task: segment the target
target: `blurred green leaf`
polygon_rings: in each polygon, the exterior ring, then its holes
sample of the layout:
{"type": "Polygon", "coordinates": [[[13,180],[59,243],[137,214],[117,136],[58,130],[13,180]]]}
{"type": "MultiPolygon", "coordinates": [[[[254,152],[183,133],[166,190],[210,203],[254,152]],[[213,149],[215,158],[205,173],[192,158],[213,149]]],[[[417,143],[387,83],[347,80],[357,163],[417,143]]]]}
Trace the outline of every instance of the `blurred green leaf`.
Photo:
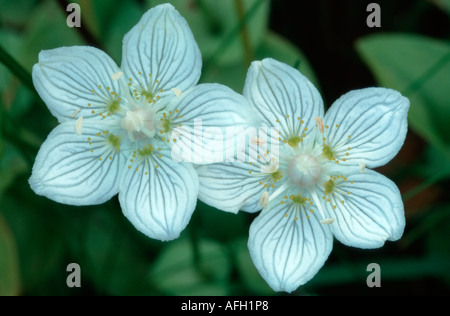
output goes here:
{"type": "Polygon", "coordinates": [[[323,286],[329,286],[345,284],[358,283],[365,287],[367,276],[371,273],[366,271],[368,263],[379,263],[380,269],[381,286],[383,286],[383,282],[400,280],[403,281],[428,277],[434,278],[440,280],[443,275],[447,275],[450,270],[450,256],[425,256],[416,258],[412,257],[392,258],[388,258],[384,257],[376,257],[366,260],[355,261],[350,264],[327,264],[319,271],[315,277],[304,286],[305,289],[323,286]]]}
{"type": "MultiPolygon", "coordinates": [[[[445,205],[447,206],[442,206],[438,209],[434,210],[433,215],[426,218],[427,224],[426,244],[427,249],[431,256],[440,257],[450,257],[450,243],[448,242],[450,239],[450,205],[445,205]]],[[[450,282],[450,271],[445,274],[446,280],[450,282]]],[[[425,223],[421,225],[424,226],[425,223]]]]}
{"type": "Polygon", "coordinates": [[[437,249],[447,249],[450,256],[450,248],[448,244],[447,232],[443,231],[450,227],[450,206],[446,205],[442,206],[438,205],[432,208],[432,211],[418,218],[416,224],[411,226],[411,228],[405,233],[400,242],[403,248],[408,247],[422,238],[427,242],[428,250],[432,253],[441,251],[434,251],[437,249]],[[432,240],[437,240],[438,242],[434,244],[429,242],[432,240]]]}
{"type": "Polygon", "coordinates": [[[5,220],[0,213],[0,296],[9,296],[18,295],[20,290],[20,282],[18,262],[16,244],[14,238],[5,220]]]}
{"type": "Polygon", "coordinates": [[[14,118],[18,118],[26,114],[30,107],[32,103],[34,95],[31,91],[18,81],[13,80],[10,84],[8,88],[9,88],[8,93],[12,94],[13,101],[9,108],[10,108],[9,114],[14,118]]]}
{"type": "Polygon", "coordinates": [[[123,1],[115,4],[114,11],[115,16],[111,19],[111,15],[107,17],[109,27],[102,33],[101,39],[108,53],[116,62],[119,66],[121,64],[122,48],[122,41],[124,36],[134,25],[138,23],[144,12],[142,10],[134,1],[123,1]]]}
{"type": "Polygon", "coordinates": [[[371,69],[381,85],[398,90],[404,94],[410,99],[411,105],[409,116],[410,127],[432,144],[450,153],[450,109],[448,95],[448,78],[450,78],[450,43],[413,34],[377,34],[363,38],[357,42],[357,49],[361,56],[371,69]]]}
{"type": "Polygon", "coordinates": [[[229,87],[238,93],[242,93],[243,89],[247,70],[245,68],[243,63],[240,62],[235,64],[226,66],[222,66],[214,64],[210,65],[207,72],[203,72],[200,81],[202,83],[219,83],[225,85],[229,87]]]}
{"type": "Polygon", "coordinates": [[[194,229],[201,231],[201,236],[223,242],[225,242],[248,235],[248,226],[245,219],[245,213],[237,214],[221,211],[198,200],[196,210],[191,221],[190,225],[194,229]]]}
{"type": "Polygon", "coordinates": [[[17,242],[23,293],[39,293],[41,296],[51,292],[57,287],[62,286],[66,288],[64,273],[66,268],[62,259],[64,255],[63,239],[61,237],[61,230],[64,229],[64,224],[54,211],[49,208],[48,205],[42,205],[42,201],[31,194],[30,190],[18,190],[26,194],[26,198],[20,197],[15,197],[10,194],[4,195],[0,202],[0,209],[8,222],[17,242]],[[54,276],[63,273],[63,277],[59,278],[54,276]]]}
{"type": "Polygon", "coordinates": [[[147,273],[150,261],[145,255],[152,249],[149,244],[145,244],[145,248],[139,243],[138,232],[129,224],[124,216],[119,212],[113,216],[111,209],[114,203],[110,202],[86,213],[79,217],[75,226],[75,230],[69,234],[73,260],[80,265],[84,278],[90,282],[100,291],[109,295],[136,295],[151,294],[152,290],[150,284],[144,277],[147,273]]]}
{"type": "Polygon", "coordinates": [[[418,170],[424,176],[435,175],[439,175],[443,178],[450,176],[450,158],[443,151],[438,148],[431,146],[427,146],[425,151],[425,155],[426,161],[423,167],[418,170]]]}
{"type": "Polygon", "coordinates": [[[1,148],[0,153],[0,198],[3,194],[4,190],[8,188],[13,182],[18,175],[22,174],[28,170],[28,165],[19,151],[7,141],[4,141],[1,148]]]}
{"type": "Polygon", "coordinates": [[[257,295],[272,295],[276,294],[269,286],[265,280],[261,276],[254,265],[249,253],[247,245],[247,237],[242,239],[238,240],[232,244],[233,252],[234,250],[236,258],[237,270],[239,276],[247,289],[253,293],[257,295]]]}
{"type": "Polygon", "coordinates": [[[444,11],[449,15],[450,15],[450,0],[428,0],[433,3],[444,11]]]}
{"type": "Polygon", "coordinates": [[[30,16],[30,13],[33,9],[37,1],[38,0],[18,0],[14,1],[4,0],[0,0],[0,21],[6,24],[11,25],[18,27],[20,26],[28,20],[30,16]]]}
{"type": "MultiPolygon", "coordinates": [[[[18,59],[26,69],[30,71],[32,67],[38,60],[38,55],[41,50],[57,48],[64,46],[85,45],[75,28],[71,28],[67,26],[66,21],[67,16],[65,14],[55,1],[47,1],[42,2],[30,13],[30,17],[26,26],[26,29],[23,35],[22,47],[12,55],[18,59]]],[[[9,51],[12,54],[13,52],[9,51]]]]}
{"type": "Polygon", "coordinates": [[[216,242],[209,240],[202,239],[198,240],[199,260],[198,264],[195,263],[192,245],[188,239],[180,238],[165,245],[151,269],[150,275],[150,279],[157,288],[168,295],[230,295],[227,283],[230,273],[230,263],[223,246],[216,242]]]}
{"type": "Polygon", "coordinates": [[[422,183],[411,189],[402,195],[402,198],[404,202],[418,194],[434,184],[442,180],[450,177],[450,159],[448,155],[440,149],[433,146],[427,146],[425,153],[426,155],[426,162],[417,169],[418,174],[425,179],[422,183]]]}

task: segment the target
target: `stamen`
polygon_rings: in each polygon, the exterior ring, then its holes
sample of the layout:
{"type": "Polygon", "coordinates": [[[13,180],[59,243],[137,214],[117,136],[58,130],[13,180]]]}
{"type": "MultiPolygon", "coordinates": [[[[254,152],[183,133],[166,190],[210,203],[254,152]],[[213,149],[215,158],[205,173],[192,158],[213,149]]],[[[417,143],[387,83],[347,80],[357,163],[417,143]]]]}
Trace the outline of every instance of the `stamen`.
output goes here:
{"type": "Polygon", "coordinates": [[[138,132],[141,131],[141,127],[143,124],[143,120],[141,116],[136,113],[132,111],[127,111],[125,117],[121,120],[121,124],[122,128],[123,128],[129,132],[133,132],[134,131],[138,132]]]}
{"type": "Polygon", "coordinates": [[[119,72],[112,74],[112,79],[115,81],[120,79],[121,76],[122,78],[123,74],[121,71],[117,71],[119,72]]]}
{"type": "Polygon", "coordinates": [[[264,139],[256,137],[254,137],[251,142],[252,142],[252,144],[258,145],[262,145],[266,143],[266,141],[264,139]]]}
{"type": "Polygon", "coordinates": [[[334,218],[328,218],[321,220],[320,223],[323,224],[329,225],[333,223],[334,222],[334,218]]]}
{"type": "Polygon", "coordinates": [[[268,207],[269,199],[269,194],[266,190],[262,195],[260,199],[259,204],[261,206],[265,209],[268,207]]]}
{"type": "Polygon", "coordinates": [[[79,107],[72,115],[71,117],[74,118],[81,110],[79,107]]]}
{"type": "Polygon", "coordinates": [[[311,191],[311,196],[316,206],[319,211],[320,215],[322,218],[322,220],[320,222],[323,224],[331,224],[334,220],[329,223],[330,219],[331,218],[326,217],[324,213],[324,211],[322,207],[322,202],[320,201],[318,196],[316,192],[312,190],[311,191]],[[322,223],[323,222],[325,223],[322,223]]]}
{"type": "Polygon", "coordinates": [[[172,88],[171,91],[179,98],[183,97],[182,96],[182,92],[178,89],[176,88],[172,88]]]}
{"type": "MultiPolygon", "coordinates": [[[[272,191],[271,198],[273,200],[275,198],[287,189],[288,189],[290,185],[286,182],[278,188],[278,189],[273,192],[272,191]]],[[[264,187],[267,188],[267,184],[265,184],[264,187]]]]}
{"type": "Polygon", "coordinates": [[[365,172],[366,165],[362,162],[359,162],[359,164],[360,172],[363,173],[365,172]]]}
{"type": "Polygon", "coordinates": [[[279,161],[274,158],[273,157],[270,161],[270,165],[262,165],[261,164],[260,173],[267,174],[271,174],[277,172],[278,170],[279,161]]]}
{"type": "Polygon", "coordinates": [[[74,130],[75,130],[75,134],[80,135],[82,134],[83,122],[83,118],[82,116],[80,117],[76,120],[74,130]]]}
{"type": "Polygon", "coordinates": [[[316,125],[319,129],[320,133],[323,133],[324,131],[324,124],[323,120],[319,117],[315,117],[316,125]]]}

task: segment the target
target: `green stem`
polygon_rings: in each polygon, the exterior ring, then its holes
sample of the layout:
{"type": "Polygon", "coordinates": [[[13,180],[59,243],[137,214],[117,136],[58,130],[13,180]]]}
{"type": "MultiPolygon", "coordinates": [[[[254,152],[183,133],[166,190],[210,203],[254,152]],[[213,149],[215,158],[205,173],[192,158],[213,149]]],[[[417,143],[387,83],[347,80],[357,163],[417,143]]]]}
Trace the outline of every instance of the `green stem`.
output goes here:
{"type": "MultiPolygon", "coordinates": [[[[245,60],[245,68],[247,69],[250,65],[253,59],[253,54],[248,31],[247,25],[245,24],[242,28],[240,32],[243,46],[244,50],[245,60]]],[[[244,18],[244,6],[242,0],[235,0],[235,4],[239,20],[243,20],[244,18]]]]}
{"type": "Polygon", "coordinates": [[[198,227],[196,219],[193,218],[191,221],[191,225],[189,230],[192,249],[193,254],[194,266],[200,274],[201,272],[202,274],[201,263],[201,258],[199,246],[199,239],[196,230],[198,227]]]}
{"type": "Polygon", "coordinates": [[[217,16],[216,11],[212,10],[206,5],[205,4],[203,0],[196,0],[195,3],[197,5],[201,12],[203,17],[206,19],[206,23],[208,27],[213,34],[219,34],[221,30],[221,26],[218,20],[217,16]]]}
{"type": "Polygon", "coordinates": [[[400,242],[403,248],[407,248],[413,244],[414,242],[418,240],[427,233],[431,231],[436,227],[446,221],[446,218],[450,217],[450,208],[444,208],[446,209],[435,210],[428,212],[429,214],[424,215],[419,221],[408,233],[403,236],[400,242]]]}
{"type": "MultiPolygon", "coordinates": [[[[36,98],[35,99],[41,106],[45,107],[44,103],[37,92],[33,84],[32,78],[30,73],[21,65],[0,45],[0,63],[4,64],[8,68],[10,72],[14,75],[34,94],[36,98]]],[[[0,107],[0,111],[5,111],[5,107],[0,107]]]]}
{"type": "Polygon", "coordinates": [[[8,52],[4,50],[4,49],[0,44],[0,63],[4,64],[10,71],[12,73],[24,84],[33,92],[37,94],[36,90],[34,88],[31,76],[25,68],[20,65],[8,52]]]}
{"type": "Polygon", "coordinates": [[[226,35],[222,41],[217,47],[209,59],[204,62],[203,71],[205,74],[209,68],[227,49],[230,44],[231,44],[233,40],[243,28],[247,25],[248,21],[252,18],[259,8],[263,2],[267,0],[260,0],[255,2],[252,6],[234,28],[226,35]]]}
{"type": "Polygon", "coordinates": [[[405,202],[416,195],[423,191],[429,187],[442,179],[447,177],[449,173],[449,170],[444,170],[444,171],[431,177],[427,179],[423,182],[402,195],[402,200],[405,202]]]}
{"type": "Polygon", "coordinates": [[[27,162],[30,166],[33,164],[35,155],[43,141],[43,140],[38,137],[31,131],[21,126],[10,116],[8,112],[4,111],[4,106],[0,101],[0,118],[1,116],[0,134],[16,145],[17,148],[21,153],[27,162]],[[12,130],[15,132],[10,132],[12,130]]]}
{"type": "Polygon", "coordinates": [[[4,106],[2,103],[1,98],[0,100],[0,158],[3,154],[4,147],[3,136],[3,126],[4,126],[3,122],[4,110],[4,106]]]}

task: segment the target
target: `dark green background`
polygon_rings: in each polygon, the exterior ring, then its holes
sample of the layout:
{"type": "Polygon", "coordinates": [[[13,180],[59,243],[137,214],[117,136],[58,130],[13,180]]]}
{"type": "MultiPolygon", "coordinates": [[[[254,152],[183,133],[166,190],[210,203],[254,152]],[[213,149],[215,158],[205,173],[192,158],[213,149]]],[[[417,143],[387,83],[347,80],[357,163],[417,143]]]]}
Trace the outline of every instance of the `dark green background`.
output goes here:
{"type": "MultiPolygon", "coordinates": [[[[221,82],[241,93],[248,65],[251,60],[272,57],[298,68],[317,85],[327,107],[337,98],[350,90],[371,86],[381,86],[397,89],[410,99],[409,130],[405,144],[395,159],[377,170],[395,181],[403,194],[406,216],[406,230],[401,240],[376,250],[361,250],[344,246],[336,242],[332,253],[325,265],[315,277],[291,295],[446,295],[450,293],[450,201],[449,197],[450,157],[450,22],[450,0],[376,1],[381,7],[381,28],[369,28],[366,24],[368,1],[206,0],[170,0],[188,21],[202,52],[204,65],[201,82],[221,82]],[[366,287],[366,267],[371,261],[381,265],[381,288],[366,287]]],[[[279,295],[269,288],[254,268],[247,249],[248,228],[255,214],[228,214],[199,203],[190,223],[179,239],[164,243],[147,238],[135,230],[122,214],[117,198],[99,206],[77,207],[62,205],[36,195],[30,188],[27,181],[38,149],[57,122],[36,94],[31,83],[30,72],[40,50],[73,45],[92,45],[104,49],[120,65],[122,37],[139,19],[144,12],[161,1],[129,1],[79,0],[82,10],[82,28],[67,28],[66,23],[65,1],[0,0],[0,249],[0,295],[279,295]],[[72,262],[81,264],[82,288],[68,288],[66,266],[72,262]]]]}

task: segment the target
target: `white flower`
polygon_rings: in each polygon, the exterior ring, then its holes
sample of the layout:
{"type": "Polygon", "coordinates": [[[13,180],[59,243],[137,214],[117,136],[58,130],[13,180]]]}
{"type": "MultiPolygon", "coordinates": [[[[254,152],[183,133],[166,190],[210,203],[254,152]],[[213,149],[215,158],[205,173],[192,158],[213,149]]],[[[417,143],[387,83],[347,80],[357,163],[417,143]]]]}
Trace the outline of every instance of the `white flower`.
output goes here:
{"type": "Polygon", "coordinates": [[[386,240],[397,241],[402,235],[405,224],[403,204],[398,189],[394,183],[380,174],[369,169],[383,165],[393,158],[402,146],[406,135],[409,101],[398,92],[382,88],[370,88],[352,91],[339,98],[325,114],[320,94],[304,76],[290,66],[271,59],[251,63],[244,89],[244,95],[254,107],[265,124],[277,126],[279,130],[279,160],[276,168],[269,168],[277,154],[269,151],[259,154],[256,162],[248,151],[250,162],[226,163],[202,166],[198,168],[200,183],[200,199],[222,210],[236,212],[240,209],[253,212],[265,207],[250,226],[248,247],[253,261],[262,276],[274,290],[290,292],[311,279],[323,265],[332,249],[333,236],[346,245],[363,248],[381,247],[386,240]],[[266,154],[270,159],[263,159],[266,154]]]}
{"type": "Polygon", "coordinates": [[[94,47],[65,47],[40,52],[38,62],[33,68],[33,82],[38,92],[60,124],[51,132],[38,152],[29,183],[35,192],[58,202],[73,205],[93,205],[103,203],[118,193],[123,212],[136,228],[150,237],[162,240],[170,240],[178,237],[189,221],[196,204],[198,192],[198,177],[192,165],[185,162],[179,163],[172,161],[171,148],[179,135],[171,133],[177,127],[191,128],[197,118],[205,126],[223,127],[246,124],[245,99],[228,88],[217,84],[197,84],[201,73],[201,54],[187,23],[171,5],[165,4],[149,10],[125,36],[123,42],[123,59],[120,69],[108,55],[94,47]]]}

